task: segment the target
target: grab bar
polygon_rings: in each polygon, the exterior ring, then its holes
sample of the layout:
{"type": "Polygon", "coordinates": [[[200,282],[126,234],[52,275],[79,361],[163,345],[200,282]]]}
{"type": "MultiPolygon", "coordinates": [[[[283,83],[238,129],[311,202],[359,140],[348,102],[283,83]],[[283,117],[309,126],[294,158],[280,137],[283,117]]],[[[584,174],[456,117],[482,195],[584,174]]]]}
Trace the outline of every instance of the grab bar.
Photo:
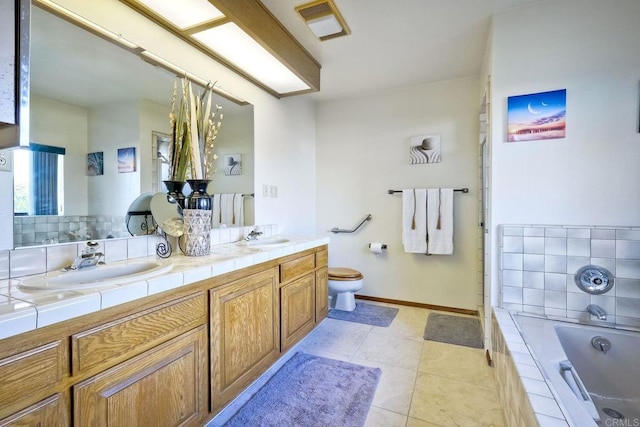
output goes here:
{"type": "Polygon", "coordinates": [[[337,228],[339,227],[335,227],[330,231],[333,233],[353,233],[357,231],[362,227],[364,223],[372,219],[372,215],[368,214],[360,224],[352,230],[346,230],[337,228]]]}
{"type": "Polygon", "coordinates": [[[599,421],[600,417],[596,408],[586,388],[569,360],[564,360],[559,363],[561,372],[561,375],[571,390],[582,404],[594,420],[599,421]]]}

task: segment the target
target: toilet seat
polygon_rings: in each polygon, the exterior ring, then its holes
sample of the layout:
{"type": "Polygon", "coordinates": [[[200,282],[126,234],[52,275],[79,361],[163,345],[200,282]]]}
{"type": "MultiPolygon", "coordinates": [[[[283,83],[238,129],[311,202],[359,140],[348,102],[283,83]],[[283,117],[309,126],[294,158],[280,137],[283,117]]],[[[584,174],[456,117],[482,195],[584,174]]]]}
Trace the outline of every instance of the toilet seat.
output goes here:
{"type": "Polygon", "coordinates": [[[364,279],[362,273],[357,270],[349,268],[339,267],[333,267],[328,269],[328,274],[329,280],[340,281],[354,281],[364,279]]]}

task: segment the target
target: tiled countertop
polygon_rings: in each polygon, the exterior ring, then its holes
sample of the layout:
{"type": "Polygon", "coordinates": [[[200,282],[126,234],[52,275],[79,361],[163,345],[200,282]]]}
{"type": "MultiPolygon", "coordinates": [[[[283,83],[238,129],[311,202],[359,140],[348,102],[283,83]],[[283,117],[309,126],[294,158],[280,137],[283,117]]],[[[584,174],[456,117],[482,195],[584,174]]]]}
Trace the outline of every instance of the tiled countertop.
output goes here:
{"type": "Polygon", "coordinates": [[[169,259],[161,259],[153,256],[136,258],[125,261],[118,261],[117,264],[147,261],[157,261],[162,264],[173,264],[172,270],[167,273],[147,279],[123,284],[114,284],[98,288],[68,291],[26,289],[20,286],[20,279],[0,280],[0,339],[5,338],[76,317],[220,275],[243,268],[330,243],[328,237],[307,237],[281,236],[290,240],[285,244],[276,246],[248,247],[230,243],[211,246],[211,255],[199,257],[190,257],[174,253],[169,259]]]}

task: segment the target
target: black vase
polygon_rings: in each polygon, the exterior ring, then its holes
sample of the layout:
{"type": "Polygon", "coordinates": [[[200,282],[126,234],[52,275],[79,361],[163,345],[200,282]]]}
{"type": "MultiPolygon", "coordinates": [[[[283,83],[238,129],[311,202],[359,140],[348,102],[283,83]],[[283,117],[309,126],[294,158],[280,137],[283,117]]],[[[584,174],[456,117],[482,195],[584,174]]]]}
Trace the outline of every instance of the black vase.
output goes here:
{"type": "Polygon", "coordinates": [[[212,203],[211,196],[207,192],[207,187],[210,181],[206,179],[191,179],[187,180],[193,192],[188,196],[186,203],[186,208],[191,209],[212,210],[212,203]]]}
{"type": "Polygon", "coordinates": [[[181,181],[163,181],[167,189],[168,195],[175,199],[180,207],[184,209],[185,207],[186,200],[185,196],[182,191],[185,184],[185,182],[181,181]]]}

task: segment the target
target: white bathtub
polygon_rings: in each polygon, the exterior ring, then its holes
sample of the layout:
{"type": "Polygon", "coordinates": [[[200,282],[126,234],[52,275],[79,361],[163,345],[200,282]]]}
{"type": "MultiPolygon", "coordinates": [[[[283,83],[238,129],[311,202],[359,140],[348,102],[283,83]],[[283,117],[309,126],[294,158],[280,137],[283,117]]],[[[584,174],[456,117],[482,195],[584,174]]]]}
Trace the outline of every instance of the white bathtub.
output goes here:
{"type": "Polygon", "coordinates": [[[640,333],[629,331],[548,320],[512,313],[514,320],[539,367],[568,422],[575,426],[640,426],[640,333]],[[604,352],[601,347],[592,345],[592,339],[597,336],[605,338],[611,344],[611,348],[604,352]]]}

